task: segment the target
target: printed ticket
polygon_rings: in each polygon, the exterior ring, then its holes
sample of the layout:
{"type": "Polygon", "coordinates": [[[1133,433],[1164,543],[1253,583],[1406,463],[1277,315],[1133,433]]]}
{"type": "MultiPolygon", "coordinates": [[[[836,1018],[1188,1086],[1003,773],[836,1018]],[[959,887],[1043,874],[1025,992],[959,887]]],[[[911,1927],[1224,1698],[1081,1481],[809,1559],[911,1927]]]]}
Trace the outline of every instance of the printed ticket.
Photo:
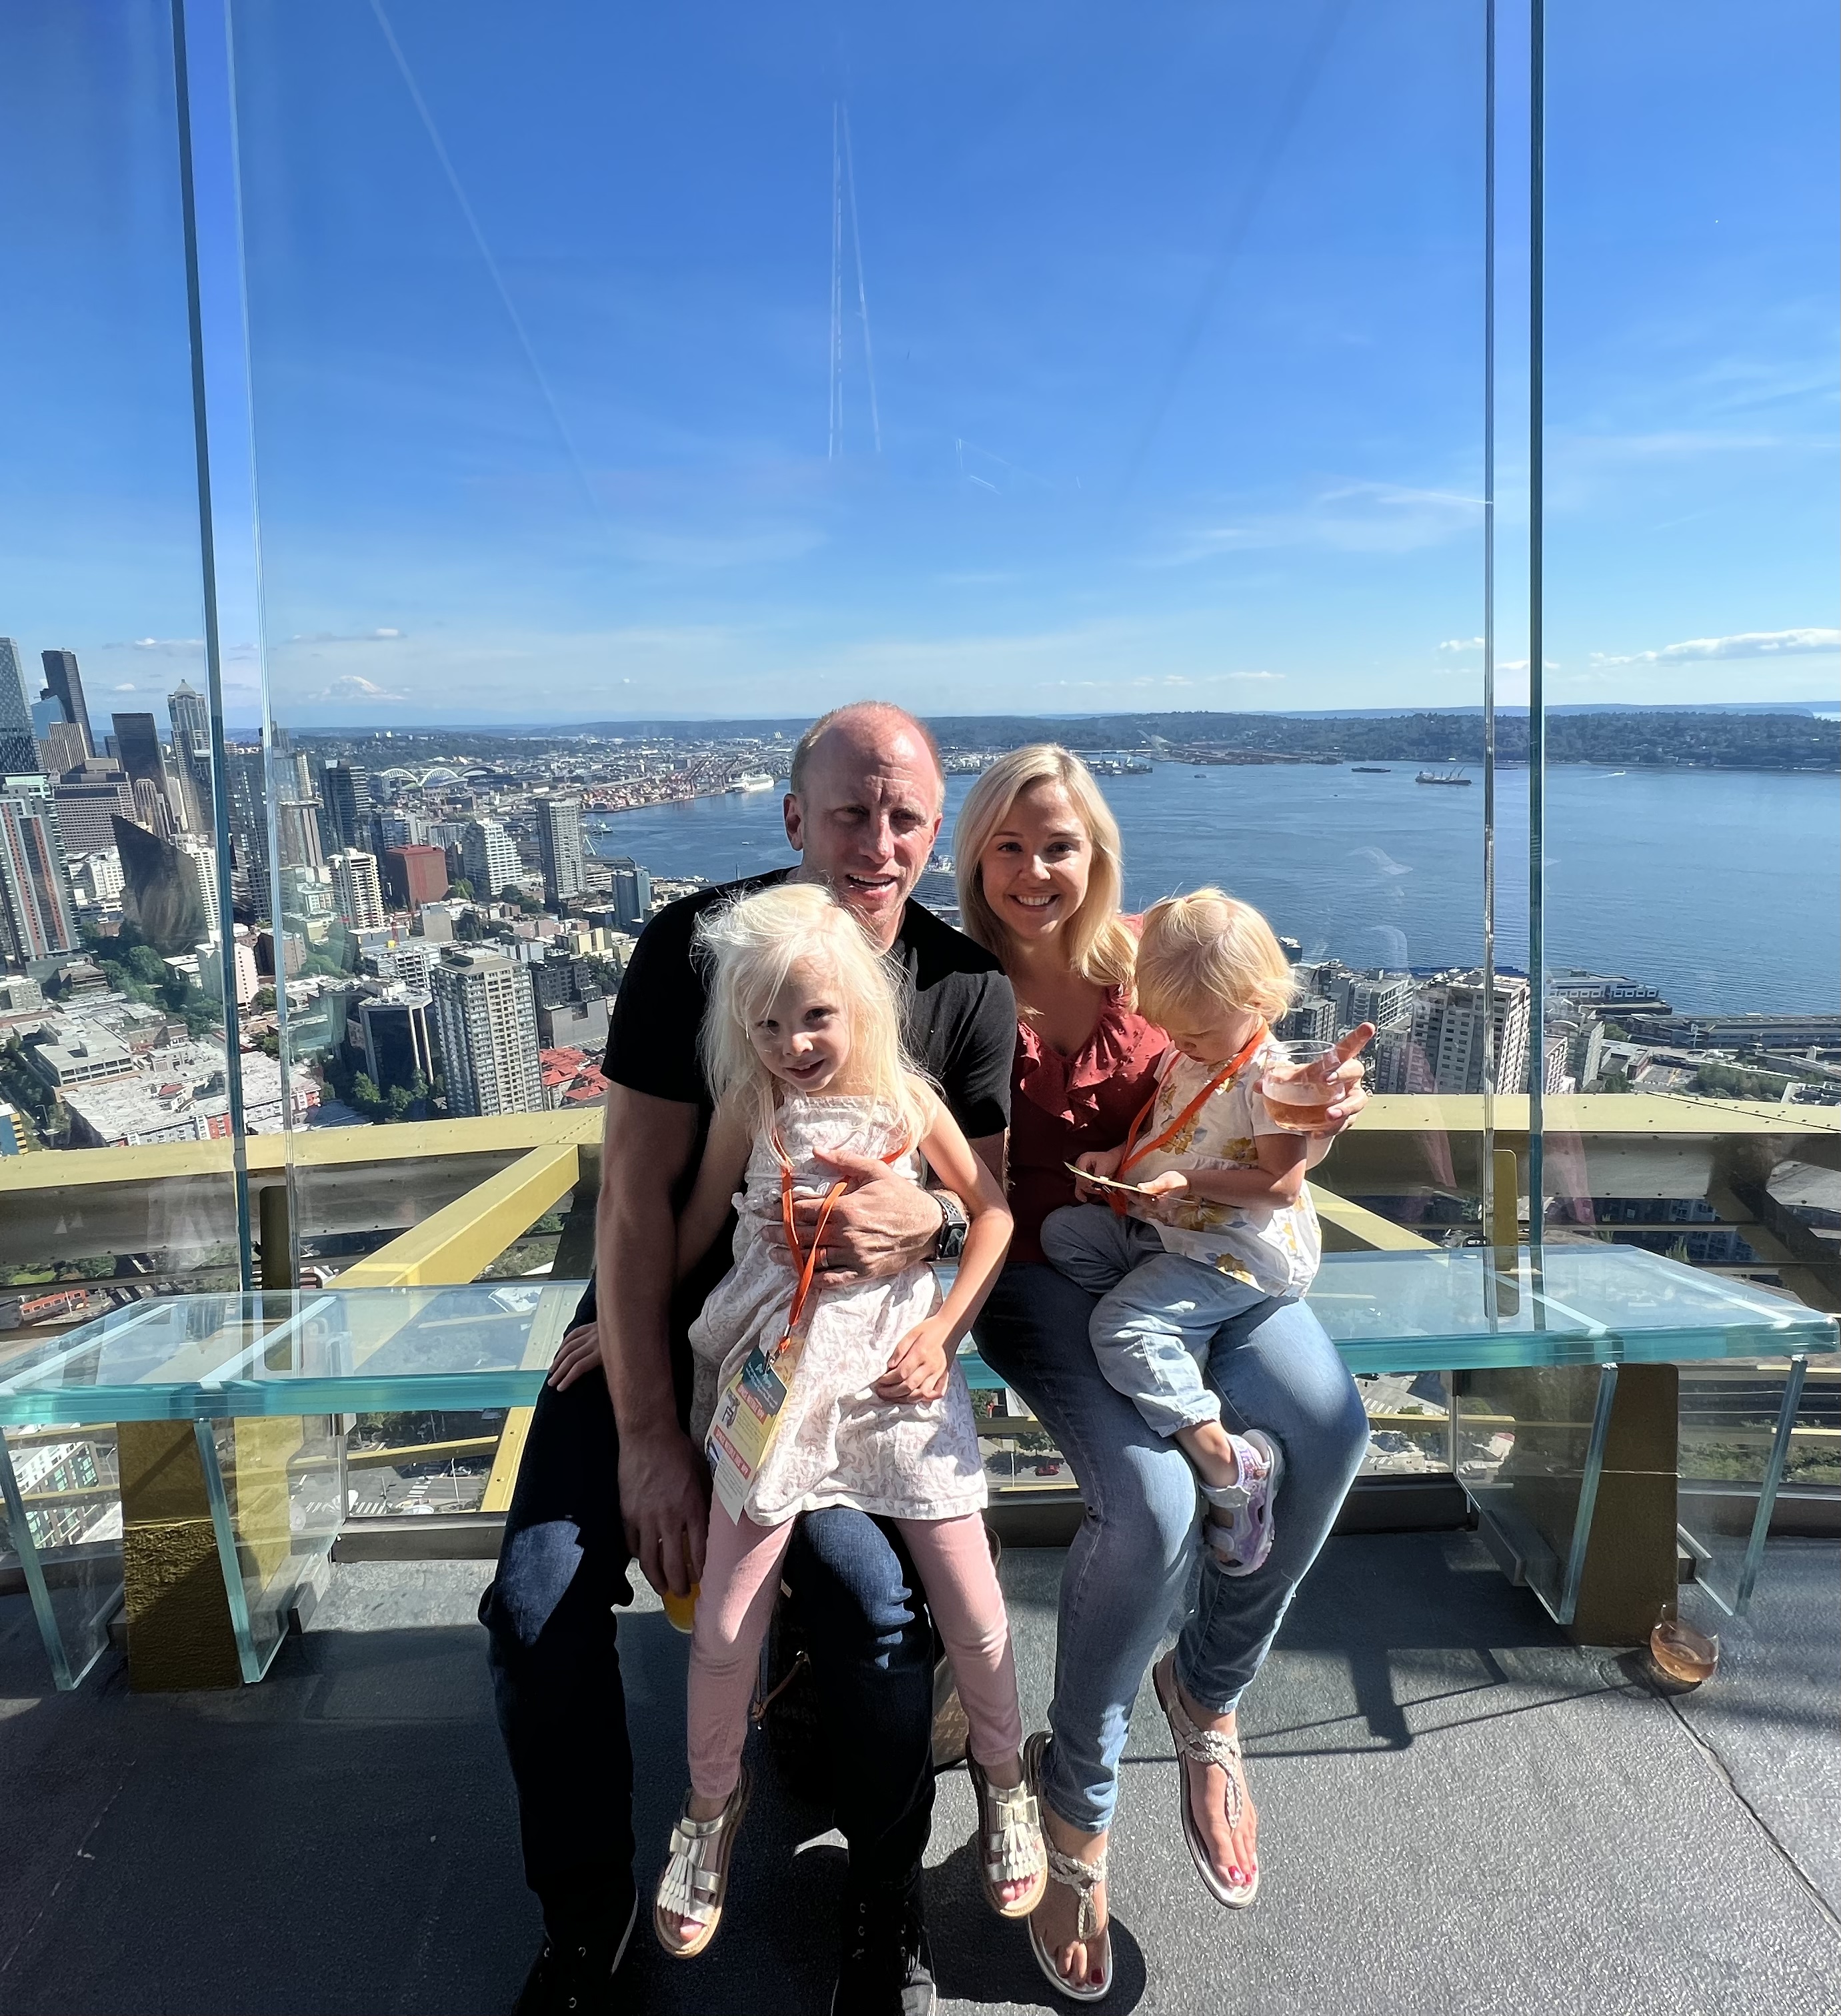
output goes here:
{"type": "Polygon", "coordinates": [[[787,1385],[765,1350],[757,1345],[725,1383],[719,1395],[707,1444],[715,1496],[731,1517],[739,1521],[743,1516],[748,1494],[770,1448],[787,1395],[787,1385]]]}

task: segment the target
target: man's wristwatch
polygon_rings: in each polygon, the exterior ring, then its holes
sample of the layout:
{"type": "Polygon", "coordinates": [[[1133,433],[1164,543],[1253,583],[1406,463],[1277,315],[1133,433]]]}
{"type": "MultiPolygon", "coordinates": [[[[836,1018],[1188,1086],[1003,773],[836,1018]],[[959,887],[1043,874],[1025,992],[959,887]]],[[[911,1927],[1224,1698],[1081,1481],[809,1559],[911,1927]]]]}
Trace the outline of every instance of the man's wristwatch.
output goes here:
{"type": "Polygon", "coordinates": [[[969,1228],[969,1219],[956,1197],[948,1192],[936,1191],[931,1193],[940,1208],[942,1222],[936,1246],[935,1258],[944,1261],[958,1259],[963,1252],[969,1228]]]}

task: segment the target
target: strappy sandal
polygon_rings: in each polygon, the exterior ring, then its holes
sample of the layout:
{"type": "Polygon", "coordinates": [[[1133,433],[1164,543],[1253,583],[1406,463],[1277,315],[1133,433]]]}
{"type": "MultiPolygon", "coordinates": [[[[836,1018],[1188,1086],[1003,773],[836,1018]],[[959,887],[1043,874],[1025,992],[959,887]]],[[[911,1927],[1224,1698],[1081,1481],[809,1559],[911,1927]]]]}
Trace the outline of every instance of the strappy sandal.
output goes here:
{"type": "Polygon", "coordinates": [[[1253,1428],[1245,1437],[1229,1435],[1239,1459],[1241,1480],[1229,1487],[1200,1484],[1201,1493],[1212,1509],[1230,1514],[1227,1521],[1204,1520],[1204,1536],[1224,1575],[1235,1577],[1250,1575],[1264,1565],[1274,1541],[1273,1508],[1284,1472],[1283,1453],[1264,1431],[1253,1428]]]}
{"type": "Polygon", "coordinates": [[[723,1811],[709,1820],[696,1820],[683,1812],[673,1827],[667,1862],[659,1881],[653,1916],[655,1933],[662,1948],[671,1957],[688,1958],[703,1952],[716,1934],[724,1906],[734,1841],[750,1798],[750,1780],[745,1766],[723,1811]],[[688,1941],[667,1921],[672,1917],[702,1921],[688,1941]]]}
{"type": "MultiPolygon", "coordinates": [[[[1104,1852],[1093,1863],[1084,1863],[1059,1851],[1044,1832],[1046,1879],[1078,1892],[1080,1903],[1074,1938],[1090,1943],[1099,1931],[1093,1898],[1097,1886],[1106,1880],[1106,1856],[1104,1852]]],[[[1027,1924],[1031,1950],[1044,1976],[1064,1996],[1080,2002],[1097,2002],[1109,1995],[1113,1982],[1113,1951],[1109,1926],[1106,1936],[1104,1964],[1100,1982],[1070,1982],[1056,1966],[1032,1915],[1027,1924]]],[[[1037,1732],[1029,1737],[1023,1752],[1025,1781],[1038,1799],[1041,1760],[1049,1742],[1046,1732],[1037,1732]]]]}
{"type": "Polygon", "coordinates": [[[1000,1917],[1009,1919],[1027,1917],[1039,1903],[1048,1880],[1045,1841],[1037,1799],[1027,1781],[1009,1789],[994,1787],[983,1769],[969,1755],[965,1762],[979,1804],[980,1873],[988,1901],[1000,1917]],[[1005,1902],[1000,1886],[1007,1882],[1027,1882],[1029,1887],[1011,1902],[1005,1902]]]}
{"type": "Polygon", "coordinates": [[[1213,1865],[1193,1809],[1187,1763],[1192,1762],[1221,1768],[1228,1779],[1227,1817],[1230,1827],[1238,1825],[1244,1803],[1242,1752],[1237,1736],[1197,1728],[1185,1710],[1174,1675],[1174,1651],[1167,1654],[1152,1669],[1153,1685],[1175,1742],[1181,1782],[1181,1806],[1184,1835],[1193,1861],[1206,1888],[1217,1903],[1229,1908],[1242,1909],[1253,1904],[1259,1889],[1260,1874],[1257,1861],[1247,1882],[1238,1887],[1224,1884],[1213,1865]]]}

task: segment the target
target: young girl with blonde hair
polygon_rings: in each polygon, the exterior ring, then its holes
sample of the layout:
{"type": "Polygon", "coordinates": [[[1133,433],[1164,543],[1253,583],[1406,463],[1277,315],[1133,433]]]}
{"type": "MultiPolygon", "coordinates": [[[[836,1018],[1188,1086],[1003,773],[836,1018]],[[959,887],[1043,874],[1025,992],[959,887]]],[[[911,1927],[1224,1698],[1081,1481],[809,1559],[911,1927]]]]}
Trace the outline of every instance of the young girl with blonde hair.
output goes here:
{"type": "Polygon", "coordinates": [[[654,1928],[667,1952],[684,1957],[703,1950],[716,1932],[750,1784],[741,1761],[750,1699],[794,1519],[803,1511],[844,1504],[897,1521],[951,1660],[970,1730],[968,1764],[980,1801],[981,1867],[987,1896],[1003,1916],[1025,1917],[1039,1899],[1047,1872],[1036,1802],[1023,1782],[1021,1719],[1009,1629],[980,1514],[987,1494],[969,1399],[954,1356],[1001,1265],[1012,1225],[1002,1193],[938,1097],[903,1054],[897,974],[822,887],[788,882],[710,913],[698,926],[699,949],[714,970],[701,1049],[716,1107],[698,1176],[678,1225],[680,1276],[703,1257],[735,1208],[734,1267],[708,1300],[689,1334],[697,1364],[692,1431],[708,1435],[717,1483],[692,1633],[688,1709],[691,1787],[657,1890],[654,1928]],[[917,1182],[922,1158],[967,1211],[969,1226],[954,1287],[944,1299],[931,1268],[918,1264],[892,1277],[818,1284],[825,1216],[804,1244],[792,1207],[800,1197],[840,1193],[820,1157],[843,1150],[879,1157],[917,1182]],[[783,1229],[795,1265],[790,1273],[771,1233],[783,1229]]]}
{"type": "MultiPolygon", "coordinates": [[[[1298,1132],[1275,1125],[1257,1094],[1262,1072],[1275,1056],[1270,1026],[1290,1003],[1294,976],[1267,923],[1257,910],[1214,887],[1157,902],[1144,916],[1137,955],[1136,988],[1139,1011],[1170,1040],[1152,1097],[1119,1147],[1081,1154],[1075,1166],[1102,1181],[1128,1177],[1139,1193],[1106,1193],[1048,1214],[1041,1235],[1048,1258],[1079,1286],[1098,1296],[1089,1333],[1103,1373],[1156,1433],[1175,1439],[1194,1467],[1210,1510],[1206,1532],[1225,1575],[1246,1576],[1263,1567],[1274,1541],[1271,1507],[1283,1471],[1278,1445],[1260,1428],[1231,1432],[1207,1371],[1224,1327],[1267,1301],[1301,1297],[1314,1276],[1321,1252],[1318,1223],[1305,1182],[1307,1144],[1298,1132]]],[[[1076,1195],[1092,1197],[1095,1186],[1080,1181],[1076,1195]]]]}

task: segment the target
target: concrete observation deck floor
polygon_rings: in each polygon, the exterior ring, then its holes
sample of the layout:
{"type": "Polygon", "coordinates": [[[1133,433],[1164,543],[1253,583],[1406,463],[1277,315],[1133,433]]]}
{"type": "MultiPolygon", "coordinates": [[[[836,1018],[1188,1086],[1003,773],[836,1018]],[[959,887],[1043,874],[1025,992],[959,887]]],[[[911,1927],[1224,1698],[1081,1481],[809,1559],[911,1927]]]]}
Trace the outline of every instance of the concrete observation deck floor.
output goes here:
{"type": "MultiPolygon", "coordinates": [[[[1134,1716],[1113,1862],[1119,1974],[1110,2010],[1336,2016],[1537,2011],[1559,2016],[1841,2016],[1841,1546],[1811,1540],[1774,1543],[1752,1620],[1724,1628],[1722,1670],[1699,1694],[1664,1701],[1616,1658],[1570,1647],[1529,1596],[1503,1583],[1472,1537],[1460,1533],[1336,1539],[1296,1604],[1246,1715],[1266,1877],[1260,1903],[1241,1916],[1215,1909],[1192,1873],[1177,1825],[1175,1765],[1149,1689],[1134,1716]]],[[[52,1694],[23,1597],[0,1599],[0,2009],[12,2016],[447,2016],[507,2009],[535,1945],[539,1920],[519,1875],[512,1790],[493,1721],[476,1605],[484,1564],[341,1566],[305,1634],[285,1647],[267,1683],[234,1694],[136,1697],[113,1658],[75,1695],[52,1694]]],[[[787,1798],[768,1767],[739,1852],[728,1924],[705,1959],[669,1963],[641,1928],[624,1976],[635,2011],[818,2012],[827,2007],[843,1856],[823,1816],[787,1798]]],[[[944,2011],[1066,2009],[1035,1971],[1022,1933],[983,1906],[969,1849],[973,1805],[962,1772],[943,1778],[927,1882],[944,2011]]],[[[638,1760],[641,1877],[652,1875],[681,1789],[683,1647],[647,1597],[622,1633],[638,1760]]],[[[1005,1562],[1030,1726],[1041,1722],[1050,1679],[1059,1553],[1016,1551],[1005,1562]]]]}

